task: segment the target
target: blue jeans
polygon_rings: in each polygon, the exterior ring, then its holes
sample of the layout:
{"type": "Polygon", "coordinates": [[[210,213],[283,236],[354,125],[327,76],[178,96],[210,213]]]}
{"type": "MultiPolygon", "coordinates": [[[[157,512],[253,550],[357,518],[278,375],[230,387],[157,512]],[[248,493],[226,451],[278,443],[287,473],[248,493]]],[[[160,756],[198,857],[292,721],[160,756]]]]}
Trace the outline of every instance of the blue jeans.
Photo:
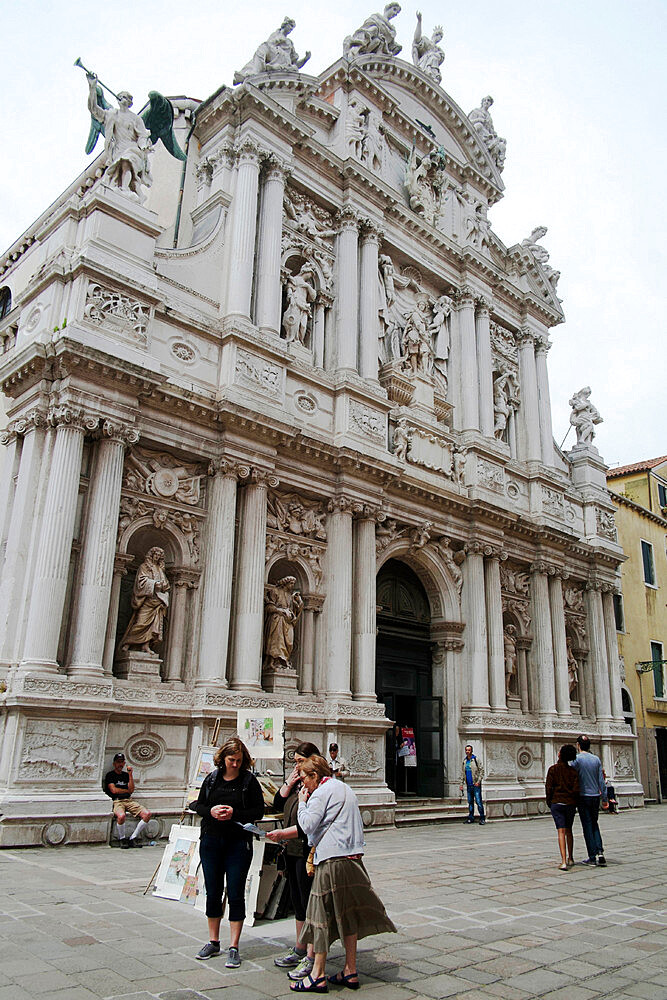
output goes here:
{"type": "Polygon", "coordinates": [[[599,854],[603,854],[603,845],[598,823],[600,796],[580,796],[578,804],[578,810],[589,859],[593,859],[599,854]]]}
{"type": "Polygon", "coordinates": [[[481,785],[466,785],[469,813],[469,819],[474,819],[474,804],[476,801],[480,820],[484,819],[484,809],[482,799],[482,794],[481,785]]]}
{"type": "Polygon", "coordinates": [[[243,837],[226,843],[222,838],[213,836],[202,836],[200,843],[200,858],[204,875],[207,896],[206,901],[206,916],[214,918],[222,917],[222,899],[226,879],[228,906],[228,920],[233,921],[241,921],[245,919],[245,889],[248,872],[252,858],[252,844],[243,837]]]}

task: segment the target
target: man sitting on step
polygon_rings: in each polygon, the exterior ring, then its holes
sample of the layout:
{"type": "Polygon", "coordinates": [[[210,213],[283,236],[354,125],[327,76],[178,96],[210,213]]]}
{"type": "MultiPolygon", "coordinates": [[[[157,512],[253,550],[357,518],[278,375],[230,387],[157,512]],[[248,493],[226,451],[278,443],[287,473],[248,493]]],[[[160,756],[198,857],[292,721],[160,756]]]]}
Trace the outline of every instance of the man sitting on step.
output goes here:
{"type": "Polygon", "coordinates": [[[113,811],[116,819],[118,836],[121,848],[127,849],[131,847],[138,848],[143,847],[140,836],[151,817],[151,812],[138,802],[131,798],[135,788],[132,765],[126,765],[124,753],[116,753],[113,759],[113,769],[105,775],[103,786],[104,791],[113,801],[113,811]],[[129,839],[125,828],[126,812],[135,817],[139,816],[139,822],[129,839]]]}

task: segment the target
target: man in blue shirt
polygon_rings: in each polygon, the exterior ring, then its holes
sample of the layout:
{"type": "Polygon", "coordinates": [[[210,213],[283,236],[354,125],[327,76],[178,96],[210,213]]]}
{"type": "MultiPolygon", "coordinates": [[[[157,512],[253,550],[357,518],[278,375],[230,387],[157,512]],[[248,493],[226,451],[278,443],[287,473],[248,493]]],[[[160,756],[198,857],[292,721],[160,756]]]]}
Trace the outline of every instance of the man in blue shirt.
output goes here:
{"type": "Polygon", "coordinates": [[[473,754],[473,746],[468,744],[465,748],[465,756],[462,767],[460,788],[461,792],[465,786],[467,794],[469,813],[466,823],[474,823],[474,804],[477,804],[480,825],[485,825],[485,817],[482,797],[481,784],[484,773],[482,762],[473,754]]]}
{"type": "Polygon", "coordinates": [[[594,866],[607,866],[598,821],[600,801],[604,810],[608,808],[607,789],[600,759],[590,752],[590,739],[582,734],[577,740],[579,751],[576,758],[570,765],[578,771],[580,790],[578,810],[589,857],[582,863],[594,866]]]}

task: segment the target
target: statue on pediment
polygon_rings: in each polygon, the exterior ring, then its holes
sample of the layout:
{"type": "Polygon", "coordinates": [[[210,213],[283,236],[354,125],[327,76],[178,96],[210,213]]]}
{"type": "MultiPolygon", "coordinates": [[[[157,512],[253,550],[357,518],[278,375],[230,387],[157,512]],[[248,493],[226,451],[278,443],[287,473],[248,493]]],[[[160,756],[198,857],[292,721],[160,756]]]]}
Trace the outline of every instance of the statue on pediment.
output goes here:
{"type": "Polygon", "coordinates": [[[560,277],[560,272],[556,270],[549,264],[550,254],[543,246],[539,245],[538,241],[542,239],[546,235],[548,230],[546,226],[536,226],[529,236],[521,242],[521,246],[530,252],[542,268],[548,280],[555,291],[558,282],[560,277]]]}
{"type": "Polygon", "coordinates": [[[267,73],[297,73],[311,57],[311,52],[307,51],[300,59],[292,42],[288,37],[295,27],[295,22],[291,17],[286,17],[279,28],[270,35],[268,39],[259,46],[250,61],[240,70],[234,73],[234,85],[239,85],[250,77],[267,73]]]}
{"type": "Polygon", "coordinates": [[[402,11],[399,3],[391,2],[385,6],[383,14],[376,13],[369,16],[360,27],[351,35],[346,37],[343,44],[344,56],[350,60],[366,55],[380,55],[395,56],[399,54],[402,47],[396,43],[396,30],[390,22],[402,11]]]}
{"type": "MultiPolygon", "coordinates": [[[[104,99],[95,74],[87,72],[89,86],[88,107],[92,121],[99,124],[99,131],[105,136],[106,175],[107,181],[122,192],[137,200],[141,198],[140,185],[150,186],[152,180],[149,163],[149,154],[152,148],[150,134],[141,117],[130,110],[134,98],[126,91],[121,91],[117,96],[119,108],[110,107],[104,99]]],[[[97,139],[97,132],[91,148],[97,139]]]]}
{"type": "Polygon", "coordinates": [[[489,109],[494,102],[492,96],[484,96],[481,101],[480,107],[472,110],[468,116],[469,120],[486,148],[499,171],[503,171],[505,159],[507,143],[505,139],[498,136],[493,124],[489,109]]]}
{"type": "Polygon", "coordinates": [[[572,409],[570,416],[570,424],[575,427],[577,439],[577,447],[591,447],[595,435],[595,426],[603,422],[601,415],[594,405],[590,403],[591,387],[585,386],[568,401],[572,409]]]}
{"type": "Polygon", "coordinates": [[[438,44],[443,38],[444,33],[441,25],[436,25],[430,39],[422,33],[422,14],[417,12],[417,22],[412,47],[412,56],[414,65],[431,77],[436,84],[440,84],[442,78],[440,67],[445,59],[445,54],[438,44]]]}
{"type": "Polygon", "coordinates": [[[432,225],[435,225],[441,209],[442,193],[445,180],[446,156],[443,146],[431,151],[419,161],[415,146],[413,146],[407,164],[405,181],[410,207],[432,225]]]}

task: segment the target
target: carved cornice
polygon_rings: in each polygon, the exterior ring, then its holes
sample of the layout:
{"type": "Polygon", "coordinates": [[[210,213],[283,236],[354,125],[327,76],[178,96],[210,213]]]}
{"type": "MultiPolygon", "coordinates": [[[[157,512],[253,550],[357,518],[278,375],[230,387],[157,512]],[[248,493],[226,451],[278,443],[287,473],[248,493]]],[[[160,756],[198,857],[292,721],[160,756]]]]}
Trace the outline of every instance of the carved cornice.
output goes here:
{"type": "Polygon", "coordinates": [[[82,408],[63,405],[49,409],[47,418],[47,422],[50,426],[59,428],[66,427],[81,431],[83,434],[90,433],[96,430],[99,424],[99,417],[90,413],[82,408]]]}

